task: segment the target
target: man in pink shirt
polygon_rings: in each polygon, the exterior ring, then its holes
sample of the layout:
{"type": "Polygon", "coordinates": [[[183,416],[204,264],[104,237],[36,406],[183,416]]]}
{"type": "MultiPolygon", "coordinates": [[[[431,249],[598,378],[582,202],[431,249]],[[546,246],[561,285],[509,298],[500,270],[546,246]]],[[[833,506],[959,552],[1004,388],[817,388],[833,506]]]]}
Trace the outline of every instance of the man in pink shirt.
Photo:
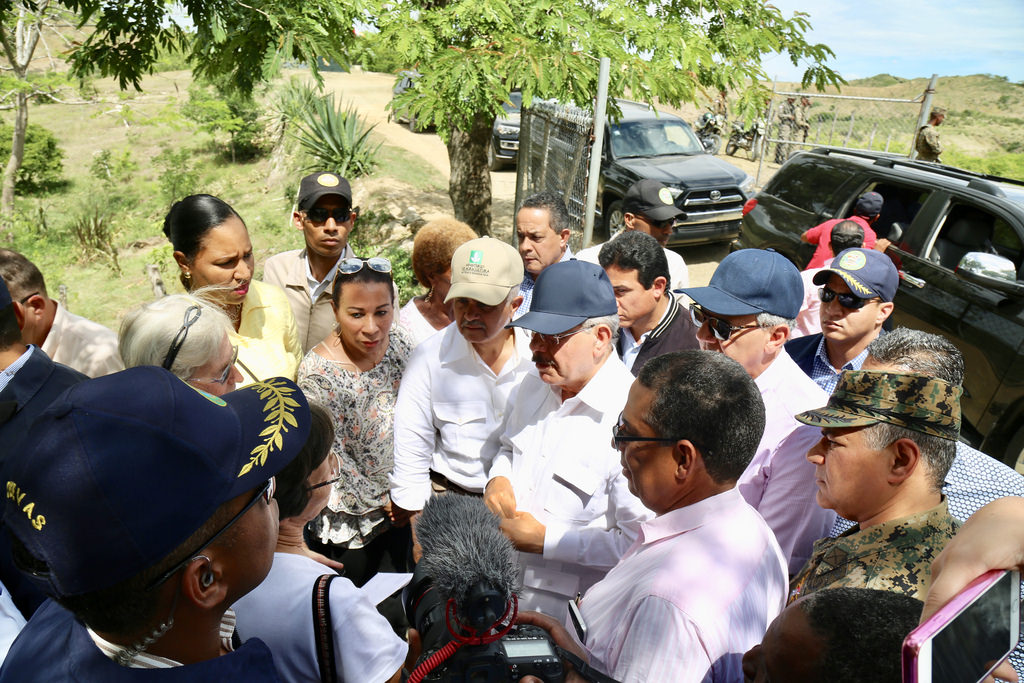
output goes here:
{"type": "Polygon", "coordinates": [[[877,238],[875,233],[871,227],[878,219],[884,202],[882,195],[876,192],[868,192],[858,198],[853,211],[853,215],[849,219],[839,218],[827,221],[805,231],[800,237],[803,242],[817,245],[817,249],[804,269],[820,268],[838,252],[833,252],[830,245],[833,226],[845,220],[852,220],[859,224],[864,230],[863,247],[869,249],[874,248],[877,238]]]}
{"type": "Polygon", "coordinates": [[[620,455],[628,487],[657,517],[642,523],[639,536],[615,567],[585,594],[578,607],[588,628],[584,644],[590,664],[623,683],[669,681],[677,683],[742,680],[741,654],[761,640],[768,626],[782,608],[786,590],[786,563],[769,527],[736,490],[736,482],[753,456],[763,427],[765,411],[756,385],[739,364],[721,354],[691,350],[661,355],[648,361],[630,388],[625,407],[612,439],[620,455]]]}
{"type": "Polygon", "coordinates": [[[739,362],[755,381],[766,408],[766,426],[756,453],[737,483],[740,492],[772,528],[794,575],[809,558],[813,543],[827,534],[835,518],[832,512],[817,505],[814,469],[804,457],[821,435],[795,419],[795,415],[827,401],[827,395],[796,364],[784,349],[803,299],[803,286],[799,271],[781,253],[747,248],[728,255],[715,270],[708,287],[683,289],[695,303],[690,306],[700,345],[703,350],[719,351],[739,362]]]}

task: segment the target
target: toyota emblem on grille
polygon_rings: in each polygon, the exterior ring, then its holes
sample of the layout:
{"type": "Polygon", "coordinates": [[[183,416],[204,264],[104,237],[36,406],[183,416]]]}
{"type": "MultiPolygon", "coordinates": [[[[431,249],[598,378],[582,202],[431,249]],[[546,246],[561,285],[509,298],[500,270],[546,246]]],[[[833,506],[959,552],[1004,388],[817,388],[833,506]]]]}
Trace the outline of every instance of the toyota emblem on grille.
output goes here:
{"type": "Polygon", "coordinates": [[[717,190],[712,190],[710,193],[710,199],[713,201],[718,201],[721,197],[721,192],[717,190]]]}

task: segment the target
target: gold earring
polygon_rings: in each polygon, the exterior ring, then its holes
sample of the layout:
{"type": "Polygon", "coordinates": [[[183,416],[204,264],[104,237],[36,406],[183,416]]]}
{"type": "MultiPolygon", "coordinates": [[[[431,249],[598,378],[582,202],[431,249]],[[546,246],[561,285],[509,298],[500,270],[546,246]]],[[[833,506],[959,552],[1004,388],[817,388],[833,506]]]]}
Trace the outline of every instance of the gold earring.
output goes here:
{"type": "Polygon", "coordinates": [[[191,281],[192,277],[190,272],[186,271],[187,272],[184,272],[183,276],[186,281],[191,281]]]}

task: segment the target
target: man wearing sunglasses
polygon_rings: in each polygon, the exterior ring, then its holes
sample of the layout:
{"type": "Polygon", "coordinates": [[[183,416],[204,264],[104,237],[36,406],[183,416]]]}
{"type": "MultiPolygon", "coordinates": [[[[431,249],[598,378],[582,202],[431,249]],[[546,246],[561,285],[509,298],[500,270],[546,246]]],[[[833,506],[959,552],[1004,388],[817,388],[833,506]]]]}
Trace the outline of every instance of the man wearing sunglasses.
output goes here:
{"type": "MultiPolygon", "coordinates": [[[[666,246],[673,232],[673,227],[676,221],[684,212],[674,204],[675,198],[669,188],[660,182],[652,179],[643,179],[630,186],[623,200],[623,229],[614,235],[612,239],[628,231],[636,231],[649,235],[655,239],[662,248],[668,265],[669,273],[669,291],[689,286],[688,271],[682,256],[666,246]]],[[[606,242],[582,250],[578,255],[579,260],[598,263],[601,249],[606,242]]]]}
{"type": "Polygon", "coordinates": [[[888,256],[881,252],[861,247],[842,251],[828,268],[818,271],[811,282],[819,288],[821,333],[787,341],[786,350],[800,368],[828,394],[832,393],[843,370],[860,370],[868,353],[868,345],[883,333],[883,325],[894,310],[893,300],[899,284],[898,271],[888,256]]]}
{"type": "Polygon", "coordinates": [[[798,269],[783,256],[773,251],[746,249],[730,253],[715,270],[708,287],[682,290],[695,301],[690,310],[699,328],[697,338],[702,349],[722,352],[740,363],[757,384],[766,409],[766,426],[756,453],[737,483],[740,491],[749,504],[755,507],[773,530],[793,574],[808,560],[814,541],[826,535],[834,520],[834,513],[816,505],[814,469],[804,456],[821,436],[812,428],[797,422],[794,415],[821,405],[828,397],[793,361],[783,348],[803,300],[803,285],[798,269]]]}
{"type": "Polygon", "coordinates": [[[264,265],[264,281],[281,287],[286,293],[297,323],[300,341],[305,352],[327,337],[336,323],[330,300],[331,286],[339,260],[356,257],[347,241],[358,214],[352,207],[352,195],[350,185],[346,179],[330,172],[316,172],[303,178],[300,183],[298,199],[292,218],[293,226],[304,234],[305,248],[281,253],[269,258],[264,265]]]}
{"type": "Polygon", "coordinates": [[[3,520],[12,536],[14,562],[54,599],[42,605],[12,647],[0,672],[0,681],[53,680],[127,681],[278,681],[270,651],[258,639],[236,646],[233,642],[234,616],[229,607],[263,580],[270,568],[276,541],[278,512],[273,496],[274,476],[300,451],[310,430],[310,410],[296,384],[281,377],[259,382],[218,398],[198,391],[161,368],[146,365],[79,384],[62,394],[32,426],[23,448],[9,457],[5,469],[7,493],[3,520]]]}
{"type": "Polygon", "coordinates": [[[519,550],[520,609],[537,610],[564,620],[568,600],[598,581],[635,539],[641,521],[651,515],[628,489],[618,456],[608,439],[634,379],[615,353],[618,319],[615,296],[606,273],[597,265],[573,260],[546,268],[537,279],[532,311],[511,324],[531,331],[530,347],[536,371],[528,373],[510,400],[498,452],[491,465],[484,498],[489,508],[502,518],[501,528],[519,550]]]}

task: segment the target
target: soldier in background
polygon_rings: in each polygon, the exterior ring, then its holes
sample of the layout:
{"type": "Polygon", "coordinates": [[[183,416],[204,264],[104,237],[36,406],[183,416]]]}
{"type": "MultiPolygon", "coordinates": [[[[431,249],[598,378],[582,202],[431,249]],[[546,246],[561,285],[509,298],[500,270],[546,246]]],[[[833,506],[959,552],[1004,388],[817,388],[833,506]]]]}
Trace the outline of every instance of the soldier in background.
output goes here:
{"type": "Polygon", "coordinates": [[[719,90],[718,96],[713,103],[711,108],[714,114],[726,117],[728,116],[728,111],[727,94],[725,90],[719,90]]]}
{"type": "Polygon", "coordinates": [[[914,144],[918,160],[938,162],[942,149],[936,128],[944,121],[947,111],[941,107],[933,107],[928,123],[920,128],[917,133],[914,144]]]}
{"type": "Polygon", "coordinates": [[[784,163],[789,154],[790,146],[786,141],[793,140],[795,131],[798,127],[797,121],[798,111],[802,111],[796,106],[794,97],[788,97],[785,103],[780,106],[778,118],[778,137],[780,141],[776,144],[775,159],[775,163],[784,163]]]}
{"type": "Polygon", "coordinates": [[[800,99],[800,106],[796,109],[797,117],[797,127],[802,133],[802,141],[806,143],[809,132],[809,121],[807,115],[807,110],[811,105],[809,98],[803,95],[800,99]]]}

